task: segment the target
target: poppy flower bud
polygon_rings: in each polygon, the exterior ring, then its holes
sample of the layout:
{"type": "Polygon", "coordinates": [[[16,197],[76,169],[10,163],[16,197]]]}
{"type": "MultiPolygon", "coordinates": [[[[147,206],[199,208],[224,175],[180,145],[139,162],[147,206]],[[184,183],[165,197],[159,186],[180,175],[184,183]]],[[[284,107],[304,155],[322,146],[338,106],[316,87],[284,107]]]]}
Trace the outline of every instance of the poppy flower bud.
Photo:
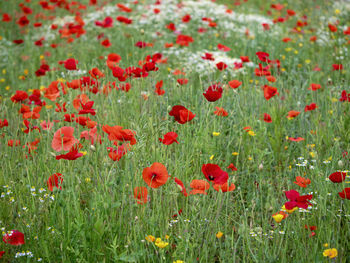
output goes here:
{"type": "Polygon", "coordinates": [[[260,170],[264,169],[263,168],[263,163],[261,163],[258,168],[260,170]]]}
{"type": "Polygon", "coordinates": [[[344,164],[342,160],[339,160],[338,162],[338,166],[341,167],[343,167],[344,164]]]}
{"type": "Polygon", "coordinates": [[[95,151],[96,151],[96,149],[94,145],[90,145],[90,150],[95,151]]]}
{"type": "Polygon", "coordinates": [[[140,29],[140,34],[143,35],[144,33],[144,29],[140,29]]]}

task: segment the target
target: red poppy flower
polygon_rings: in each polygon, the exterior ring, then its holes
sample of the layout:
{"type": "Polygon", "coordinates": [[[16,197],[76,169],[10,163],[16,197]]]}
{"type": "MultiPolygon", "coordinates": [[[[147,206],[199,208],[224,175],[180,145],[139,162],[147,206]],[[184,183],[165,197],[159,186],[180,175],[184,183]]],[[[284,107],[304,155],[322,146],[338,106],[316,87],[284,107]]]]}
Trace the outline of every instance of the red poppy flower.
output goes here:
{"type": "Polygon", "coordinates": [[[227,168],[231,170],[232,171],[237,171],[237,168],[233,165],[235,164],[231,163],[230,164],[227,168]]]}
{"type": "Polygon", "coordinates": [[[308,89],[309,90],[315,91],[321,88],[321,85],[320,84],[316,84],[312,83],[308,89]]]}
{"type": "Polygon", "coordinates": [[[1,120],[0,118],[0,128],[7,127],[8,125],[8,123],[7,119],[1,120]]]}
{"type": "Polygon", "coordinates": [[[263,88],[264,92],[264,96],[266,100],[268,100],[276,95],[280,95],[279,94],[277,90],[277,88],[266,85],[264,85],[263,88]]]}
{"type": "Polygon", "coordinates": [[[216,109],[216,111],[214,111],[214,114],[218,116],[226,117],[228,116],[228,112],[227,111],[226,112],[224,108],[220,107],[215,107],[216,109]]]}
{"type": "Polygon", "coordinates": [[[177,82],[181,85],[186,85],[188,83],[188,79],[177,79],[177,82]]]}
{"type": "Polygon", "coordinates": [[[304,208],[302,209],[307,209],[309,205],[312,206],[312,204],[307,200],[311,200],[313,196],[312,195],[308,195],[300,196],[299,192],[298,192],[295,190],[285,191],[286,198],[291,200],[285,203],[285,207],[287,210],[291,210],[295,207],[304,208]]]}
{"type": "Polygon", "coordinates": [[[181,124],[183,124],[192,120],[195,116],[195,114],[194,114],[183,106],[179,105],[175,105],[169,113],[169,115],[174,117],[175,121],[176,121],[181,124]]]}
{"type": "Polygon", "coordinates": [[[268,60],[269,54],[265,52],[256,52],[256,54],[258,57],[260,61],[264,62],[268,62],[268,60]]]}
{"type": "Polygon", "coordinates": [[[228,82],[229,86],[234,89],[239,88],[237,87],[241,86],[242,82],[238,80],[232,80],[228,82]]]}
{"type": "Polygon", "coordinates": [[[241,61],[244,62],[250,62],[250,60],[248,56],[240,56],[241,61]]]}
{"type": "Polygon", "coordinates": [[[347,93],[344,89],[341,94],[341,98],[338,100],[342,102],[346,101],[350,102],[350,93],[347,93]]]}
{"type": "Polygon", "coordinates": [[[209,86],[207,90],[203,94],[206,99],[210,102],[213,102],[219,100],[222,96],[223,89],[222,88],[219,84],[216,84],[209,86]]]}
{"type": "Polygon", "coordinates": [[[337,32],[337,30],[338,30],[336,26],[332,24],[328,24],[328,27],[331,32],[337,32]]]}
{"type": "Polygon", "coordinates": [[[109,28],[113,26],[113,18],[109,16],[107,17],[102,21],[95,21],[95,25],[101,27],[105,28],[109,28]]]}
{"type": "Polygon", "coordinates": [[[272,120],[270,115],[266,113],[264,113],[264,121],[268,123],[272,123],[272,120]]]}
{"type": "Polygon", "coordinates": [[[51,191],[53,191],[54,186],[60,190],[62,190],[63,177],[62,174],[58,173],[54,173],[56,174],[51,175],[47,181],[48,189],[51,191]]]}
{"type": "Polygon", "coordinates": [[[304,111],[304,112],[316,110],[315,109],[319,107],[315,104],[317,103],[312,103],[310,104],[305,106],[304,111]]]}
{"type": "Polygon", "coordinates": [[[5,253],[5,251],[0,251],[0,260],[5,253]]]}
{"type": "Polygon", "coordinates": [[[15,94],[11,97],[11,101],[15,103],[21,102],[26,100],[28,97],[28,96],[27,92],[19,90],[17,90],[15,94]]]}
{"type": "Polygon", "coordinates": [[[288,139],[291,141],[297,142],[305,140],[304,138],[300,137],[289,137],[288,139]]]}
{"type": "Polygon", "coordinates": [[[109,39],[108,38],[104,40],[100,43],[100,44],[105,47],[108,48],[112,45],[109,39]]]}
{"type": "Polygon", "coordinates": [[[69,151],[69,152],[65,154],[59,155],[56,156],[56,160],[64,159],[67,160],[75,160],[83,156],[83,154],[81,153],[79,153],[79,149],[83,147],[81,146],[83,145],[77,144],[73,146],[72,147],[69,151]]]}
{"type": "Polygon", "coordinates": [[[119,16],[115,19],[118,21],[125,24],[132,24],[133,21],[131,21],[133,20],[123,16],[119,16]]]}
{"type": "Polygon", "coordinates": [[[202,167],[202,171],[208,181],[213,181],[213,183],[218,184],[223,184],[227,182],[228,178],[228,173],[222,170],[221,169],[218,165],[208,163],[210,164],[203,164],[202,167]]]}
{"type": "Polygon", "coordinates": [[[22,16],[15,22],[21,27],[27,26],[30,22],[26,16],[22,16]]]}
{"type": "Polygon", "coordinates": [[[309,185],[311,182],[311,180],[306,178],[300,177],[302,176],[298,176],[297,175],[296,180],[294,183],[301,187],[306,188],[308,184],[309,185]]]}
{"type": "Polygon", "coordinates": [[[227,52],[231,50],[232,49],[224,45],[219,43],[217,46],[218,49],[222,51],[227,52]]]}
{"type": "Polygon", "coordinates": [[[289,119],[293,119],[299,115],[300,113],[300,112],[292,110],[293,111],[289,111],[287,117],[289,119]]]}
{"type": "Polygon", "coordinates": [[[344,188],[343,191],[338,193],[339,195],[342,199],[346,199],[350,200],[350,187],[346,188],[344,188]]]}
{"type": "Polygon", "coordinates": [[[193,38],[191,36],[185,35],[178,35],[176,41],[176,43],[180,45],[181,46],[189,46],[189,42],[190,43],[194,42],[193,38]]]}
{"type": "Polygon", "coordinates": [[[117,6],[120,10],[121,12],[125,12],[128,13],[132,12],[132,9],[120,3],[118,3],[117,6]]]}
{"type": "Polygon", "coordinates": [[[203,180],[199,180],[195,179],[196,180],[192,180],[192,183],[191,181],[190,186],[193,190],[190,191],[190,195],[202,194],[207,195],[206,189],[207,191],[210,187],[210,185],[207,181],[203,180]]]}
{"type": "Polygon", "coordinates": [[[60,98],[59,84],[61,88],[64,91],[66,87],[65,86],[62,82],[57,81],[53,81],[44,91],[44,97],[52,101],[55,101],[59,96],[60,98]]]}
{"type": "Polygon", "coordinates": [[[175,31],[176,29],[176,27],[174,23],[168,23],[170,24],[166,25],[166,28],[170,30],[171,31],[175,31]]]}
{"type": "Polygon", "coordinates": [[[119,126],[114,126],[104,125],[101,129],[109,135],[108,138],[109,140],[113,141],[117,140],[122,142],[127,141],[129,141],[131,145],[135,145],[137,141],[136,142],[135,134],[136,136],[136,132],[129,129],[123,129],[123,127],[119,126]]]}
{"type": "Polygon", "coordinates": [[[130,151],[130,145],[128,144],[122,144],[121,146],[117,146],[117,149],[113,149],[112,147],[108,147],[107,150],[109,150],[109,152],[108,156],[114,161],[118,161],[126,154],[129,149],[130,151]]]}
{"type": "Polygon", "coordinates": [[[178,137],[177,133],[175,132],[169,132],[164,135],[164,139],[160,138],[159,137],[159,141],[163,143],[165,145],[170,145],[174,143],[175,141],[178,145],[179,143],[176,138],[178,137]]]}
{"type": "Polygon", "coordinates": [[[9,14],[5,13],[3,13],[2,21],[5,22],[10,22],[11,20],[11,16],[9,14]]]}
{"type": "Polygon", "coordinates": [[[148,189],[145,187],[135,187],[134,190],[134,197],[137,201],[138,204],[144,204],[148,202],[148,189]]]}
{"type": "Polygon", "coordinates": [[[341,183],[345,180],[346,176],[346,173],[344,172],[336,172],[332,173],[329,177],[329,179],[334,183],[341,183]]]}
{"type": "Polygon", "coordinates": [[[158,82],[157,81],[155,88],[155,93],[159,96],[161,96],[165,94],[165,91],[161,89],[163,85],[163,80],[162,80],[158,82]]]}
{"type": "Polygon", "coordinates": [[[188,195],[188,194],[184,185],[182,181],[179,179],[175,177],[174,180],[175,182],[178,186],[185,197],[189,196],[188,195]]]}
{"type": "Polygon", "coordinates": [[[55,132],[51,145],[54,150],[58,152],[62,150],[66,151],[70,150],[73,145],[78,142],[76,138],[75,140],[73,133],[74,133],[74,129],[73,127],[65,126],[55,132]]]}
{"type": "Polygon", "coordinates": [[[146,184],[152,188],[158,188],[163,185],[167,182],[169,176],[166,168],[163,164],[156,162],[149,167],[144,168],[142,173],[143,179],[146,183],[146,184]]]}
{"type": "Polygon", "coordinates": [[[186,15],[182,17],[182,22],[187,23],[191,20],[191,18],[190,14],[186,14],[186,15]]]}
{"type": "Polygon", "coordinates": [[[216,64],[217,69],[221,71],[227,68],[227,64],[224,63],[224,62],[220,62],[216,64]]]}
{"type": "Polygon", "coordinates": [[[3,242],[4,242],[11,245],[18,246],[25,244],[24,235],[24,234],[17,230],[12,230],[3,235],[3,242]]]}
{"type": "Polygon", "coordinates": [[[333,71],[343,70],[343,65],[341,64],[334,64],[332,65],[333,71]]]}
{"type": "Polygon", "coordinates": [[[201,59],[213,61],[216,59],[212,56],[214,55],[210,53],[205,53],[205,56],[200,57],[203,58],[201,59]]]}
{"type": "Polygon", "coordinates": [[[233,183],[229,186],[227,182],[221,185],[219,184],[214,184],[213,187],[215,190],[219,192],[221,190],[223,192],[229,192],[234,191],[236,187],[234,183],[233,185],[233,183]]]}

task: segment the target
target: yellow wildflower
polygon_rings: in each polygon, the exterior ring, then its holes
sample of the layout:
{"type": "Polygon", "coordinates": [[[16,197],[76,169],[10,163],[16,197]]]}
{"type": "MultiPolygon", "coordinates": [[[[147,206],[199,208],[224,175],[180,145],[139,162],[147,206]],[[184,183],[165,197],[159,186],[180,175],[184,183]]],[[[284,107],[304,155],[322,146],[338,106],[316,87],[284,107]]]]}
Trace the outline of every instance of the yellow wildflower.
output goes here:
{"type": "Polygon", "coordinates": [[[154,236],[150,235],[148,235],[148,237],[147,235],[145,239],[150,242],[154,242],[156,240],[154,236]]]}
{"type": "Polygon", "coordinates": [[[216,235],[216,236],[219,240],[223,235],[223,232],[219,231],[218,231],[216,235]]]}
{"type": "Polygon", "coordinates": [[[219,136],[220,134],[220,132],[213,132],[212,135],[215,136],[219,136]]]}
{"type": "Polygon", "coordinates": [[[332,249],[327,249],[323,251],[323,256],[326,257],[333,258],[337,257],[338,253],[336,248],[330,248],[332,249]]]}
{"type": "Polygon", "coordinates": [[[155,245],[160,248],[164,248],[170,244],[167,242],[162,241],[160,238],[157,238],[155,242],[155,245]]]}

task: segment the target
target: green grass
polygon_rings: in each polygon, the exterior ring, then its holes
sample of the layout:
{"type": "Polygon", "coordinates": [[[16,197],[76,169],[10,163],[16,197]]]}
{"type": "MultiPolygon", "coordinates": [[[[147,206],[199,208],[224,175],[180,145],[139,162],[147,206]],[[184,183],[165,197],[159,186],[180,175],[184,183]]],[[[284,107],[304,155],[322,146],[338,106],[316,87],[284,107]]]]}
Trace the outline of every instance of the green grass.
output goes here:
{"type": "MultiPolygon", "coordinates": [[[[39,119],[29,120],[33,126],[40,126],[42,120],[62,120],[50,130],[34,130],[25,135],[22,115],[17,113],[22,106],[9,100],[16,91],[39,89],[58,79],[66,83],[87,75],[89,70],[97,66],[106,76],[100,80],[100,89],[110,81],[120,84],[105,63],[106,56],[112,52],[121,55],[120,67],[138,66],[139,61],[157,52],[165,52],[164,43],[176,41],[176,36],[168,31],[158,38],[153,35],[158,25],[135,28],[115,21],[116,15],[140,16],[143,11],[133,6],[133,14],[113,12],[114,27],[105,29],[86,25],[86,33],[69,44],[56,33],[53,39],[45,38],[45,47],[36,47],[33,42],[46,34],[31,25],[37,12],[60,17],[70,15],[67,10],[45,11],[34,1],[25,4],[33,9],[33,14],[27,16],[32,22],[23,33],[14,20],[20,1],[4,1],[0,6],[0,14],[9,13],[13,19],[10,23],[0,22],[0,120],[8,119],[9,125],[0,129],[0,194],[0,226],[4,232],[16,229],[25,234],[25,244],[19,247],[1,242],[0,251],[5,251],[3,262],[34,262],[40,258],[44,262],[172,262],[178,260],[189,262],[319,262],[329,261],[322,254],[327,243],[339,252],[333,262],[349,262],[350,212],[349,200],[340,198],[337,193],[349,186],[349,177],[339,185],[326,180],[332,172],[349,169],[349,155],[343,157],[343,152],[349,151],[350,102],[339,102],[342,90],[349,92],[349,62],[346,58],[349,37],[344,35],[340,28],[349,26],[349,11],[335,12],[333,1],[317,1],[319,9],[312,4],[299,1],[285,1],[297,14],[284,23],[273,24],[270,31],[262,32],[260,24],[236,24],[250,29],[250,37],[234,31],[228,33],[221,28],[224,21],[217,19],[218,28],[209,28],[205,34],[197,33],[196,15],[191,13],[193,21],[182,29],[182,33],[193,37],[195,42],[186,47],[175,46],[188,52],[217,51],[217,43],[231,47],[226,56],[233,58],[248,56],[255,66],[245,68],[245,73],[230,71],[220,72],[215,68],[203,75],[183,63],[184,57],[169,53],[167,64],[158,64],[159,70],[151,73],[147,78],[131,78],[127,80],[132,87],[128,93],[113,89],[109,95],[87,93],[97,112],[95,116],[88,115],[97,125],[97,133],[102,136],[102,143],[91,147],[89,141],[80,141],[86,155],[74,161],[56,160],[51,144],[55,131],[64,126],[75,127],[74,136],[79,139],[80,132],[88,129],[76,123],[63,122],[64,114],[79,113],[72,107],[73,100],[82,91],[70,89],[54,102],[42,97],[46,104],[41,110],[39,119]],[[192,179],[206,179],[200,169],[204,163],[215,163],[229,173],[229,182],[236,185],[234,192],[222,193],[210,188],[207,195],[192,195],[184,197],[172,179],[158,189],[149,188],[142,179],[142,170],[157,161],[165,165],[169,174],[182,180],[189,193],[192,179]],[[102,129],[103,125],[118,125],[136,132],[137,142],[120,161],[114,162],[108,157],[107,147],[114,146],[102,129]],[[280,223],[276,223],[272,217],[287,201],[284,191],[294,189],[303,194],[313,192],[313,208],[308,212],[295,211],[280,223]],[[263,77],[256,77],[253,70],[258,66],[257,50],[269,53],[271,59],[279,59],[282,67],[270,69],[277,81],[271,84],[263,77]],[[183,105],[197,116],[191,121],[182,125],[174,121],[168,113],[174,105],[183,105]],[[210,104],[202,94],[211,84],[218,82],[222,84],[224,91],[221,99],[210,104]],[[328,31],[328,19],[340,19],[339,32],[325,34],[326,42],[310,42],[309,37],[328,31]],[[85,70],[86,74],[72,75],[57,62],[71,57],[78,59],[78,69],[85,70]],[[46,181],[54,172],[64,175],[63,189],[49,192],[46,181]],[[133,188],[138,186],[148,187],[149,202],[143,205],[137,204],[133,195],[133,188]],[[170,131],[177,132],[179,144],[163,145],[157,139],[170,131]],[[303,34],[289,33],[303,14],[309,17],[303,34]],[[265,84],[277,87],[280,94],[266,101],[261,87],[265,84]],[[185,68],[188,85],[181,86],[175,81],[183,76],[174,76],[171,71],[185,68]],[[52,70],[41,77],[34,75],[44,58],[52,70]],[[150,234],[169,243],[164,249],[145,239],[150,234]],[[312,183],[304,189],[293,183],[297,176],[309,178],[312,183]],[[109,49],[101,46],[97,37],[101,32],[113,42],[109,49]],[[163,80],[164,97],[155,95],[154,87],[159,80],[163,80]],[[229,114],[228,118],[213,115],[216,106],[223,107],[229,114]],[[236,90],[229,88],[227,82],[236,78],[244,83],[236,90]],[[37,139],[41,139],[34,153],[28,154],[27,144],[37,139]],[[55,103],[67,103],[67,112],[55,112],[55,103]],[[154,46],[141,49],[134,46],[137,41],[151,42],[154,46]],[[285,118],[290,110],[301,111],[300,115],[291,121],[285,118]],[[15,258],[16,252],[31,251],[35,256],[15,258]],[[317,226],[316,235],[311,237],[304,225],[317,226]],[[11,139],[21,141],[21,146],[8,148],[7,143],[11,139]],[[304,107],[316,102],[318,109],[304,113],[304,107]],[[311,83],[321,84],[322,89],[315,91],[307,90],[311,83]],[[332,64],[343,64],[344,71],[332,71],[332,64]],[[273,123],[263,122],[263,113],[270,113],[273,123]],[[298,156],[310,161],[306,166],[299,166],[298,156]],[[26,41],[20,45],[11,45],[10,41],[22,38],[26,41]],[[287,141],[287,137],[304,137],[302,142],[287,141]],[[232,172],[226,168],[232,162],[239,170],[232,172]],[[256,136],[250,136],[244,128],[249,125],[256,136]],[[291,37],[291,42],[282,42],[283,37],[291,37]],[[215,237],[219,231],[223,232],[223,238],[215,237]],[[51,43],[59,44],[58,48],[50,48],[51,43]],[[143,100],[142,93],[148,94],[148,100],[143,100]],[[317,65],[322,71],[312,71],[317,65]],[[174,218],[180,209],[182,214],[174,218]]],[[[238,14],[259,14],[271,19],[285,14],[272,9],[272,16],[267,16],[266,12],[274,1],[249,1],[239,6],[233,6],[233,1],[216,1],[221,3],[225,2],[238,14]]],[[[83,19],[96,8],[88,5],[86,10],[81,10],[83,19]]],[[[39,20],[46,27],[53,21],[39,20]]],[[[113,6],[119,1],[107,1],[113,6]]],[[[178,25],[182,22],[168,20],[178,25]]]]}

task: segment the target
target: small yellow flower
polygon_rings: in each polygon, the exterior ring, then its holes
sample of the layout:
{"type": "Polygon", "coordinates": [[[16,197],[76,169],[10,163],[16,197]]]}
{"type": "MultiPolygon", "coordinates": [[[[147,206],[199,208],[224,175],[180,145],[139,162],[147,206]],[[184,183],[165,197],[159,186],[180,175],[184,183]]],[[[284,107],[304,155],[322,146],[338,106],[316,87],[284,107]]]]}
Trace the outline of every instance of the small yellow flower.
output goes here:
{"type": "Polygon", "coordinates": [[[311,62],[311,60],[310,59],[306,59],[305,62],[306,64],[310,64],[311,62]]]}
{"type": "Polygon", "coordinates": [[[289,47],[290,48],[285,48],[286,53],[287,52],[289,52],[293,49],[289,47]]]}
{"type": "Polygon", "coordinates": [[[86,183],[87,183],[91,182],[91,178],[87,177],[88,178],[85,178],[86,183]]]}
{"type": "Polygon", "coordinates": [[[249,155],[248,160],[251,161],[252,159],[251,155],[250,157],[249,155]]]}
{"type": "Polygon", "coordinates": [[[250,83],[254,83],[253,82],[252,78],[251,80],[249,80],[250,83]]]}
{"type": "Polygon", "coordinates": [[[165,235],[165,239],[169,239],[171,237],[169,235],[165,235]]]}
{"type": "Polygon", "coordinates": [[[274,220],[278,223],[280,223],[283,219],[283,215],[279,214],[274,215],[272,216],[274,220]]]}
{"type": "Polygon", "coordinates": [[[334,13],[336,14],[340,14],[342,12],[338,9],[335,9],[334,13]]]}
{"type": "Polygon", "coordinates": [[[223,235],[223,232],[219,231],[218,231],[216,235],[216,236],[219,240],[223,235]]]}
{"type": "Polygon", "coordinates": [[[301,43],[299,43],[299,47],[303,47],[303,44],[301,43]]]}
{"type": "Polygon", "coordinates": [[[87,151],[80,151],[78,152],[83,154],[84,157],[87,153],[87,151]]]}
{"type": "Polygon", "coordinates": [[[169,67],[166,69],[170,72],[172,69],[169,67]]]}
{"type": "Polygon", "coordinates": [[[41,90],[41,91],[45,89],[46,89],[46,87],[42,85],[42,87],[41,85],[39,89],[41,90]]]}
{"type": "Polygon", "coordinates": [[[211,155],[209,159],[212,160],[213,160],[214,156],[215,155],[211,155]]]}
{"type": "Polygon", "coordinates": [[[331,116],[333,114],[333,110],[329,110],[328,112],[331,116]]]}
{"type": "Polygon", "coordinates": [[[294,54],[298,54],[298,51],[296,50],[295,49],[294,54]]]}
{"type": "Polygon", "coordinates": [[[259,80],[255,80],[255,84],[258,85],[259,84],[259,80]]]}
{"type": "Polygon", "coordinates": [[[25,79],[25,76],[21,75],[18,77],[18,79],[23,80],[25,79]]]}
{"type": "Polygon", "coordinates": [[[330,244],[326,243],[322,245],[325,247],[328,247],[329,245],[330,244]]]}
{"type": "Polygon", "coordinates": [[[50,105],[46,105],[45,107],[46,109],[50,109],[54,106],[50,105]]]}
{"type": "Polygon", "coordinates": [[[338,253],[336,248],[330,248],[332,249],[327,249],[323,251],[323,256],[326,257],[333,258],[337,257],[338,253]]]}
{"type": "Polygon", "coordinates": [[[160,238],[157,238],[155,242],[155,245],[160,248],[166,248],[164,247],[168,246],[169,243],[167,242],[162,241],[160,238]]]}
{"type": "Polygon", "coordinates": [[[6,90],[10,90],[10,86],[6,86],[5,88],[6,90]]]}
{"type": "Polygon", "coordinates": [[[309,155],[313,158],[315,158],[316,154],[315,152],[309,152],[309,155]]]}
{"type": "Polygon", "coordinates": [[[282,55],[281,59],[282,57],[282,60],[285,60],[286,56],[285,58],[285,55],[282,55]]]}
{"type": "Polygon", "coordinates": [[[281,71],[284,72],[287,70],[284,68],[282,68],[281,71]]]}
{"type": "Polygon", "coordinates": [[[254,131],[249,130],[248,133],[250,136],[255,136],[256,134],[255,135],[254,131]]]}
{"type": "Polygon", "coordinates": [[[212,135],[215,136],[219,136],[220,134],[220,132],[213,132],[212,135]]]}
{"type": "Polygon", "coordinates": [[[6,79],[2,78],[0,80],[1,83],[5,82],[5,80],[6,79]]]}
{"type": "Polygon", "coordinates": [[[233,152],[232,155],[235,156],[239,155],[239,153],[237,152],[233,152]]]}
{"type": "Polygon", "coordinates": [[[184,261],[180,260],[175,260],[177,261],[173,261],[173,263],[186,263],[184,261]]]}
{"type": "Polygon", "coordinates": [[[3,69],[2,72],[2,74],[6,74],[6,69],[3,69]]]}
{"type": "Polygon", "coordinates": [[[24,72],[25,75],[28,75],[29,71],[28,69],[25,69],[24,72]]]}
{"type": "Polygon", "coordinates": [[[154,242],[156,240],[154,236],[150,235],[148,235],[148,237],[147,235],[145,239],[150,242],[154,242]]]}

